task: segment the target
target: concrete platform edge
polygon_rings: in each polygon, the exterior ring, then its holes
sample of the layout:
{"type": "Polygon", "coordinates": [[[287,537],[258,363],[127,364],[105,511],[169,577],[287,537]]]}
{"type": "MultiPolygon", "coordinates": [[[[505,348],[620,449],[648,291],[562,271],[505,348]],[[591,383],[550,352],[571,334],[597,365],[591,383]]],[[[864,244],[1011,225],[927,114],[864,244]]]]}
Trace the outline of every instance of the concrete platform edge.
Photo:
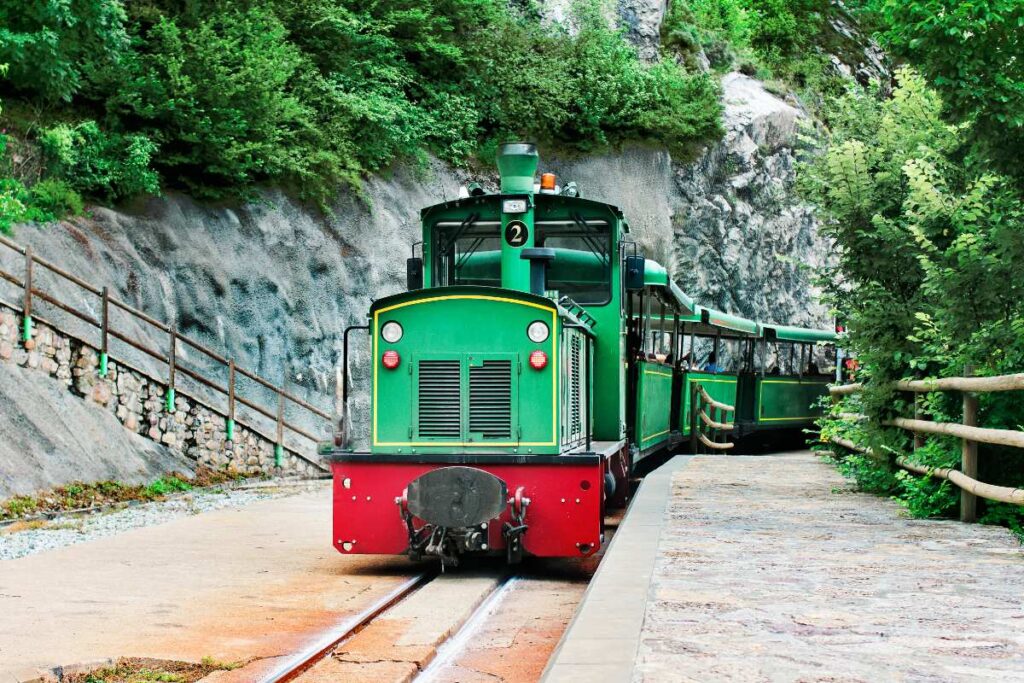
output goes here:
{"type": "Polygon", "coordinates": [[[647,606],[649,590],[674,474],[688,464],[693,456],[679,455],[648,475],[641,484],[578,607],[573,618],[552,655],[541,679],[543,683],[570,683],[574,681],[593,683],[622,683],[631,681],[647,606]]]}

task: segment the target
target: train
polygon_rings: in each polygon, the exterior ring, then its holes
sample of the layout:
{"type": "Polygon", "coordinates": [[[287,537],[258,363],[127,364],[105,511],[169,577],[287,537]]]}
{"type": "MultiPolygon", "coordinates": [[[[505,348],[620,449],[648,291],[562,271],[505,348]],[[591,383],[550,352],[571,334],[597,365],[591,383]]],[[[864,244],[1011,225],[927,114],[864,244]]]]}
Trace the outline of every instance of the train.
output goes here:
{"type": "Polygon", "coordinates": [[[369,449],[353,450],[347,417],[325,451],[333,477],[333,545],[342,554],[388,554],[439,558],[443,566],[454,566],[467,554],[503,554],[510,564],[526,557],[587,557],[603,547],[606,510],[627,504],[632,476],[643,459],[693,445],[695,382],[714,400],[736,407],[728,436],[735,438],[763,431],[807,428],[819,414],[817,399],[826,393],[835,360],[836,332],[761,323],[699,305],[631,239],[629,222],[617,206],[582,197],[575,183],[560,184],[554,173],[538,174],[539,154],[532,143],[506,143],[497,152],[500,186],[496,193],[472,183],[457,198],[421,210],[421,255],[406,260],[407,290],[372,302],[366,324],[346,328],[342,387],[349,387],[349,333],[368,335],[370,351],[369,449]]]}

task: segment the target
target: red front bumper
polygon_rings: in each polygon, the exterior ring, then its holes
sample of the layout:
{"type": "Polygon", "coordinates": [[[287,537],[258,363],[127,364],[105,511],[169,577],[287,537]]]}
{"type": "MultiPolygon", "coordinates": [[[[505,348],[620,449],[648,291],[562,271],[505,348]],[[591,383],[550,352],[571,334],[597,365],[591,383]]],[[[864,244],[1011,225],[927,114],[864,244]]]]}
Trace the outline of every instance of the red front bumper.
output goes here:
{"type": "MultiPolygon", "coordinates": [[[[510,494],[522,486],[523,496],[530,499],[525,520],[528,530],[523,537],[523,546],[527,554],[545,557],[578,557],[593,554],[602,544],[604,508],[604,463],[600,457],[575,458],[570,455],[553,458],[535,458],[527,462],[480,462],[461,457],[456,464],[481,469],[503,480],[510,494]]],[[[392,456],[373,456],[362,454],[343,454],[333,458],[332,467],[334,485],[333,542],[336,549],[345,554],[403,554],[408,548],[408,531],[397,502],[410,482],[428,471],[452,465],[457,462],[432,462],[429,456],[415,462],[392,456]]],[[[496,551],[505,547],[501,526],[511,517],[507,508],[488,528],[488,546],[496,551]]],[[[415,520],[418,527],[423,521],[415,520]]]]}

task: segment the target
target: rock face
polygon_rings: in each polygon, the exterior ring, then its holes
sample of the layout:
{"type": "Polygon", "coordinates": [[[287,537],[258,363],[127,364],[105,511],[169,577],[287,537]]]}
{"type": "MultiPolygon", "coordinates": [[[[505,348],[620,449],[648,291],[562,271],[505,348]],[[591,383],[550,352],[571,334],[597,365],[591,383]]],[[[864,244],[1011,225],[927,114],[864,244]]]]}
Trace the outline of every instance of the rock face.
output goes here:
{"type": "Polygon", "coordinates": [[[675,181],[681,196],[680,209],[673,218],[674,272],[684,290],[694,293],[702,303],[759,320],[806,326],[828,326],[827,311],[817,302],[818,292],[812,287],[806,266],[822,266],[831,253],[828,243],[818,235],[814,211],[794,197],[795,170],[793,149],[800,112],[766,91],[760,82],[735,72],[723,77],[725,140],[705,151],[695,163],[675,169],[675,181]]]}
{"type": "Polygon", "coordinates": [[[640,57],[646,61],[655,61],[658,57],[660,41],[660,30],[667,8],[667,0],[618,0],[618,15],[620,25],[625,29],[627,37],[637,48],[640,57]]]}

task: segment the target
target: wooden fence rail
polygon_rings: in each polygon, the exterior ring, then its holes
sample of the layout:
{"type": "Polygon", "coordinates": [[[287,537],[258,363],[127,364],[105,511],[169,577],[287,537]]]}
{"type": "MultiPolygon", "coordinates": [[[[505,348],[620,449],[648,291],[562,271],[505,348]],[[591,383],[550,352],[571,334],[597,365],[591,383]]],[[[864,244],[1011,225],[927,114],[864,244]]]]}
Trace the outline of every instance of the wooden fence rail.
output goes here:
{"type": "Polygon", "coordinates": [[[725,435],[733,430],[734,423],[725,421],[726,415],[735,412],[735,407],[713,399],[699,382],[694,381],[691,385],[691,449],[692,453],[699,453],[701,446],[712,451],[724,451],[734,447],[733,443],[725,441],[725,435]],[[711,414],[707,414],[705,408],[710,408],[711,414]],[[705,429],[710,435],[705,434],[705,429]]]}
{"type": "MultiPolygon", "coordinates": [[[[30,247],[24,247],[0,235],[0,244],[24,259],[21,277],[0,267],[0,277],[23,291],[21,339],[23,343],[31,344],[35,298],[47,303],[99,331],[99,343],[89,341],[63,330],[84,344],[98,348],[100,355],[99,375],[104,378],[107,373],[109,339],[115,339],[142,353],[166,367],[166,377],[155,377],[139,368],[132,368],[166,386],[165,410],[174,411],[175,376],[179,373],[226,397],[226,410],[209,407],[226,415],[226,439],[234,441],[237,403],[274,422],[274,434],[268,434],[250,420],[245,422],[246,427],[275,444],[275,462],[280,465],[285,445],[285,430],[310,442],[313,454],[320,439],[306,429],[286,419],[286,406],[293,406],[307,413],[307,419],[314,423],[323,423],[328,434],[333,420],[332,415],[253,372],[237,366],[234,361],[200,343],[178,333],[173,325],[156,319],[142,311],[110,295],[107,287],[98,287],[46,260],[35,255],[30,247]],[[100,319],[78,309],[73,305],[40,288],[36,270],[38,266],[99,298],[100,319]],[[163,351],[152,348],[123,332],[111,328],[110,309],[114,308],[166,335],[167,343],[163,351]],[[193,349],[226,370],[228,377],[226,385],[206,376],[197,370],[181,364],[180,351],[182,345],[193,349]],[[272,406],[265,406],[254,400],[238,395],[236,375],[247,378],[271,392],[275,397],[272,406]]],[[[291,449],[301,458],[320,467],[321,463],[291,449]]]]}
{"type": "MultiPolygon", "coordinates": [[[[898,417],[882,421],[881,425],[894,427],[913,432],[917,435],[930,434],[958,437],[962,443],[960,470],[943,468],[932,468],[912,462],[905,457],[898,457],[895,463],[908,471],[949,481],[961,489],[961,521],[976,522],[977,497],[1000,502],[1024,505],[1024,489],[992,485],[977,480],[977,443],[1024,448],[1024,431],[977,427],[977,393],[1018,390],[1024,390],[1024,373],[989,377],[971,377],[972,369],[969,365],[965,370],[965,376],[927,380],[909,380],[897,382],[895,387],[901,391],[920,393],[939,391],[959,391],[963,393],[963,423],[948,423],[898,417]]],[[[829,387],[833,400],[839,397],[853,395],[863,390],[862,383],[829,387]]],[[[849,450],[870,454],[871,450],[840,437],[832,437],[831,442],[849,450]]],[[[844,412],[839,415],[840,419],[848,421],[862,421],[868,419],[866,415],[844,412]]],[[[915,440],[915,448],[921,445],[920,440],[915,440]]]]}

